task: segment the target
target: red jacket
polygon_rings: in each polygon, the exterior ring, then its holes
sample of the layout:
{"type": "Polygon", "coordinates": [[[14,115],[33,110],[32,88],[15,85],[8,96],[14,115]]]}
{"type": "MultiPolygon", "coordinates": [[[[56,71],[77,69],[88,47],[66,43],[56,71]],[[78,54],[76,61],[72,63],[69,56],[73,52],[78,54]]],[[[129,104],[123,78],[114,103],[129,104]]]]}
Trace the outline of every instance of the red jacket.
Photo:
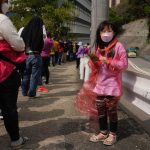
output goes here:
{"type": "MultiPolygon", "coordinates": [[[[23,61],[26,59],[26,55],[24,53],[20,52],[14,51],[11,47],[5,40],[1,40],[0,43],[0,54],[1,54],[12,60],[13,62],[18,63],[22,62],[23,61]]],[[[15,67],[14,65],[9,62],[7,62],[3,60],[0,59],[0,83],[4,81],[10,76],[13,71],[15,67]]]]}

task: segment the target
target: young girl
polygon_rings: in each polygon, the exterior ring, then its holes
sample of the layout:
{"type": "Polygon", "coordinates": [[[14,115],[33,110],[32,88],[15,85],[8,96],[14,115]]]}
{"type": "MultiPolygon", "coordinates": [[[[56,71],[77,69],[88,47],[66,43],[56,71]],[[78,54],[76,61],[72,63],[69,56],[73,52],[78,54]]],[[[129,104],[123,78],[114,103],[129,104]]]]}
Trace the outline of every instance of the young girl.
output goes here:
{"type": "Polygon", "coordinates": [[[97,30],[96,37],[96,50],[95,54],[90,54],[91,62],[93,62],[88,64],[93,67],[91,68],[92,72],[90,78],[90,82],[86,82],[77,97],[76,103],[80,110],[84,112],[90,113],[90,114],[94,112],[96,114],[94,110],[94,106],[96,111],[97,109],[97,114],[99,119],[100,131],[98,135],[93,135],[90,139],[90,141],[94,142],[103,141],[104,146],[105,145],[113,145],[116,141],[116,135],[118,122],[117,111],[117,105],[121,95],[122,95],[122,71],[123,71],[127,68],[128,64],[126,52],[122,44],[117,40],[116,35],[116,30],[113,24],[108,21],[103,21],[99,26],[97,30]],[[88,93],[88,95],[92,95],[89,100],[86,96],[86,100],[84,97],[85,97],[85,93],[88,93]]]}
{"type": "Polygon", "coordinates": [[[97,135],[93,135],[89,140],[93,142],[102,141],[104,145],[113,145],[116,141],[116,135],[118,122],[117,111],[117,106],[119,99],[122,94],[122,71],[126,69],[128,65],[128,62],[126,53],[125,49],[121,43],[117,41],[116,34],[116,30],[112,23],[111,23],[107,21],[103,21],[99,26],[97,30],[96,37],[96,48],[97,46],[96,55],[100,61],[98,68],[97,67],[98,71],[97,75],[95,89],[94,87],[93,92],[97,94],[96,103],[97,108],[98,112],[99,121],[100,129],[100,133],[97,135]],[[109,132],[108,129],[108,124],[109,126],[109,132]],[[108,121],[108,117],[109,119],[109,124],[108,121]]]}

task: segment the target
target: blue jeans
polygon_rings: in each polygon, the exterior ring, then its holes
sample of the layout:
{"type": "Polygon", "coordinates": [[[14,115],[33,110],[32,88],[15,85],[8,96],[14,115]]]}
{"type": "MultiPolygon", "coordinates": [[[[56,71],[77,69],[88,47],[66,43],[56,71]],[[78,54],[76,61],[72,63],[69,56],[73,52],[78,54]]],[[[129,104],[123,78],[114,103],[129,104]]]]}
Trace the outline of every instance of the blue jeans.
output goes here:
{"type": "Polygon", "coordinates": [[[27,96],[32,97],[36,95],[36,91],[40,77],[41,77],[42,63],[42,59],[40,55],[36,54],[37,55],[29,55],[26,61],[26,69],[23,75],[22,84],[22,94],[25,96],[29,95],[27,96]]]}
{"type": "Polygon", "coordinates": [[[57,62],[60,66],[62,59],[62,54],[64,53],[60,52],[58,54],[58,62],[57,62]]]}

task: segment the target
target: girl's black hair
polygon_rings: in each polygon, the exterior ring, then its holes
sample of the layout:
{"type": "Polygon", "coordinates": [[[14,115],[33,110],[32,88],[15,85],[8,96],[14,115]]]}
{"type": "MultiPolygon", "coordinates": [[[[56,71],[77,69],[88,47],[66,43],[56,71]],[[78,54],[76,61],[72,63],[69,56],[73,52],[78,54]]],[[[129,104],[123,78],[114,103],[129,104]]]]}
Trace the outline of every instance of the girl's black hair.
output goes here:
{"type": "Polygon", "coordinates": [[[96,50],[98,47],[102,49],[107,46],[108,46],[108,45],[116,36],[116,31],[117,31],[115,26],[113,26],[115,25],[110,22],[106,20],[101,23],[99,25],[96,32],[96,37],[95,42],[96,50]],[[103,42],[100,36],[100,32],[104,30],[103,29],[107,26],[107,27],[111,27],[111,28],[114,32],[114,36],[112,40],[111,41],[107,43],[103,42]]]}

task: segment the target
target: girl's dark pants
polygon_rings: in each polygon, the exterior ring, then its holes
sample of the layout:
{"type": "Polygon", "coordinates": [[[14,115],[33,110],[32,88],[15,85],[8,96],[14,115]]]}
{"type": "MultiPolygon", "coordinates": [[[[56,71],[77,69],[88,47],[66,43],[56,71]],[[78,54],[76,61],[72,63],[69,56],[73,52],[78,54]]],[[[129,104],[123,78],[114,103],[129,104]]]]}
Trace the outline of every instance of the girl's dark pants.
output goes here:
{"type": "Polygon", "coordinates": [[[109,124],[109,128],[110,132],[116,133],[117,131],[118,122],[117,109],[118,98],[113,96],[98,96],[96,102],[97,107],[98,111],[99,122],[100,128],[101,131],[108,130],[108,126],[109,124]],[[108,124],[108,120],[109,118],[109,122],[108,124]]]}

